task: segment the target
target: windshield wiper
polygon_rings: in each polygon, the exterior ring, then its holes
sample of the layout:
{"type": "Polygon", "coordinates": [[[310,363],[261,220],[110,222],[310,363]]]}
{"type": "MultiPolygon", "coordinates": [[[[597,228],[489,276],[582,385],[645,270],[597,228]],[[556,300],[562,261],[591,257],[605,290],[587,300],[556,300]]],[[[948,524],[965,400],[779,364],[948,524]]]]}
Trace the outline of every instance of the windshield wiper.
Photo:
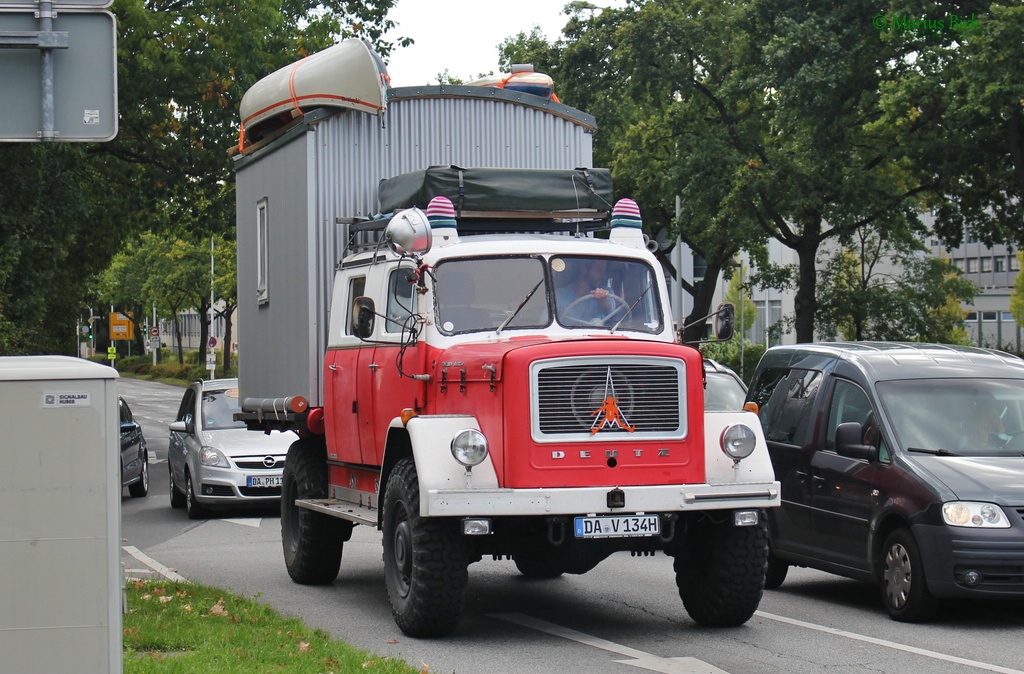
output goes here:
{"type": "Polygon", "coordinates": [[[645,290],[637,298],[629,307],[622,317],[616,323],[611,329],[610,333],[614,333],[619,326],[629,315],[633,309],[639,302],[649,291],[653,284],[653,278],[645,290]]]}
{"type": "Polygon", "coordinates": [[[538,283],[533,288],[523,299],[519,304],[513,313],[508,316],[496,330],[496,334],[499,334],[519,313],[525,305],[532,297],[544,281],[543,276],[538,283]]]}
{"type": "Polygon", "coordinates": [[[929,454],[939,456],[958,456],[960,455],[944,448],[932,449],[909,447],[906,451],[912,452],[929,454]]]}

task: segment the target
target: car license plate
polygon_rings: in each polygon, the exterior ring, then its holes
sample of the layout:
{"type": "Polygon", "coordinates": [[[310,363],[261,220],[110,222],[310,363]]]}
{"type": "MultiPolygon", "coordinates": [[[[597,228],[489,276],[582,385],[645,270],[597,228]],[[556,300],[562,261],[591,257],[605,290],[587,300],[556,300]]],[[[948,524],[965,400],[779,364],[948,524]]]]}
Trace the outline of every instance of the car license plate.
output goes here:
{"type": "Polygon", "coordinates": [[[275,476],[247,476],[247,487],[280,487],[282,483],[282,478],[279,474],[275,476]]]}
{"type": "Polygon", "coordinates": [[[660,534],[660,518],[656,515],[630,515],[626,516],[607,516],[575,517],[575,537],[580,538],[599,538],[652,536],[660,534]]]}

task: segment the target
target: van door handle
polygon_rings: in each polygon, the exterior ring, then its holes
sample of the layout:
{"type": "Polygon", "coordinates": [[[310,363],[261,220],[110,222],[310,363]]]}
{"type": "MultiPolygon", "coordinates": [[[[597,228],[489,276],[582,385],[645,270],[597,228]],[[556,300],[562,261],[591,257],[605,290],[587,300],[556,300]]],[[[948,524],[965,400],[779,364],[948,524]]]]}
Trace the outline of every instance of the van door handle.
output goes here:
{"type": "Polygon", "coordinates": [[[328,367],[329,370],[333,372],[337,371],[337,367],[336,363],[331,363],[328,367]]]}

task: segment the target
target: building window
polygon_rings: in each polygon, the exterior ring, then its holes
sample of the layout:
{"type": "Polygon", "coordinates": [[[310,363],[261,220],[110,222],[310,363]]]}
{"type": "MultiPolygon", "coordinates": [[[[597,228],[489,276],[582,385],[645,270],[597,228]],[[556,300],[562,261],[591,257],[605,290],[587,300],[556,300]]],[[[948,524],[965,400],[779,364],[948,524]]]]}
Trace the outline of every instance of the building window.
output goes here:
{"type": "Polygon", "coordinates": [[[981,271],[984,273],[992,271],[992,258],[988,257],[982,257],[981,260],[981,271]]]}
{"type": "Polygon", "coordinates": [[[957,269],[962,272],[965,270],[965,262],[963,258],[957,258],[953,260],[953,262],[957,269]]]}
{"type": "Polygon", "coordinates": [[[1004,322],[1010,322],[1014,321],[1013,314],[1009,311],[1001,311],[1001,320],[1004,322]]]}
{"type": "Polygon", "coordinates": [[[967,258],[966,263],[966,273],[977,273],[978,269],[978,262],[977,258],[967,258]]]}
{"type": "Polygon", "coordinates": [[[257,204],[257,304],[266,304],[269,300],[268,275],[269,265],[268,226],[268,218],[267,199],[262,199],[257,204]]]}
{"type": "Polygon", "coordinates": [[[1020,261],[1017,255],[1009,255],[1009,271],[1020,271],[1020,261]]]}
{"type": "Polygon", "coordinates": [[[994,311],[982,311],[982,322],[992,322],[996,321],[998,312],[994,311]]]}
{"type": "Polygon", "coordinates": [[[707,263],[705,259],[698,255],[693,255],[693,283],[702,282],[706,273],[707,263]]]}
{"type": "Polygon", "coordinates": [[[971,311],[967,313],[965,318],[965,322],[976,322],[978,319],[977,312],[971,311]]]}
{"type": "Polygon", "coordinates": [[[993,257],[994,265],[994,272],[1005,272],[1005,257],[993,257]]]}

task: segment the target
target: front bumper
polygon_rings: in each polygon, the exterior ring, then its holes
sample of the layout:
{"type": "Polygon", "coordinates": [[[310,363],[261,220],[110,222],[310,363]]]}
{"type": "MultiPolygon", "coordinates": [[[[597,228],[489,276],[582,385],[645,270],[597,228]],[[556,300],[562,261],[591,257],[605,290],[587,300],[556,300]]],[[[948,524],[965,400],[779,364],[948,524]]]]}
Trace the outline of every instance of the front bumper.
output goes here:
{"type": "Polygon", "coordinates": [[[670,485],[616,487],[612,486],[527,489],[431,489],[421,494],[421,514],[431,517],[470,516],[518,516],[571,515],[583,513],[601,514],[631,512],[675,512],[748,509],[761,509],[780,506],[780,483],[776,481],[761,483],[670,485]],[[610,508],[608,493],[616,488],[622,492],[624,503],[622,507],[610,508]]]}
{"type": "Polygon", "coordinates": [[[974,529],[941,525],[918,525],[912,528],[921,550],[929,590],[937,597],[952,598],[985,597],[1024,598],[1024,526],[1018,517],[1016,522],[1011,518],[1011,527],[1007,529],[974,529]],[[967,571],[977,571],[981,579],[973,586],[965,581],[967,571]]]}
{"type": "Polygon", "coordinates": [[[281,487],[248,487],[246,477],[254,475],[261,477],[281,477],[283,469],[252,471],[243,471],[235,469],[221,469],[209,467],[201,467],[198,472],[196,501],[205,506],[210,506],[249,503],[256,505],[279,501],[281,494],[281,487]]]}

